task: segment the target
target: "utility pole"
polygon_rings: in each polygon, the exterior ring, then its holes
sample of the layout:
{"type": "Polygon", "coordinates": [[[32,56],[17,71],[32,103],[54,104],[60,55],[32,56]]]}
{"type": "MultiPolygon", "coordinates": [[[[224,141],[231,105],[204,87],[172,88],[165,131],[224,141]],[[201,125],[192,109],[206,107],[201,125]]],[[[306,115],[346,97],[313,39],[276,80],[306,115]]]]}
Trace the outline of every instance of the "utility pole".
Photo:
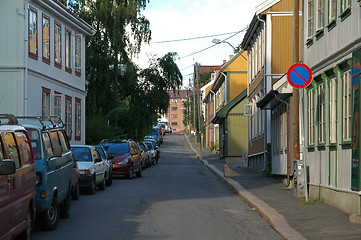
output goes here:
{"type": "MultiPolygon", "coordinates": [[[[194,137],[194,146],[196,146],[196,130],[197,132],[196,127],[196,94],[195,96],[196,92],[196,86],[195,81],[196,77],[194,77],[193,84],[192,92],[193,98],[193,120],[194,134],[195,132],[194,137]]],[[[196,67],[195,70],[196,72],[196,67]]]]}
{"type": "Polygon", "coordinates": [[[198,110],[197,108],[198,114],[198,137],[200,144],[200,154],[202,154],[202,146],[203,144],[202,139],[202,135],[201,118],[201,97],[199,84],[200,80],[200,67],[198,63],[196,63],[196,71],[197,87],[197,91],[198,99],[197,97],[198,106],[198,110]]]}

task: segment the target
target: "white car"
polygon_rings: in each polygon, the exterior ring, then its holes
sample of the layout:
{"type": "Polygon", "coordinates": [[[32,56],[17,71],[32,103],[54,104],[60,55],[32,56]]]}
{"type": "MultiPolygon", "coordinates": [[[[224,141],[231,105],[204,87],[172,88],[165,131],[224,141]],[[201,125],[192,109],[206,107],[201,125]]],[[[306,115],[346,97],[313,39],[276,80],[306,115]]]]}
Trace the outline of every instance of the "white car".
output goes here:
{"type": "Polygon", "coordinates": [[[105,160],[101,156],[94,146],[86,145],[72,145],[71,149],[75,159],[77,161],[80,174],[79,185],[81,189],[87,189],[89,194],[94,194],[97,186],[98,186],[100,190],[104,190],[106,185],[106,168],[107,164],[105,160]]]}

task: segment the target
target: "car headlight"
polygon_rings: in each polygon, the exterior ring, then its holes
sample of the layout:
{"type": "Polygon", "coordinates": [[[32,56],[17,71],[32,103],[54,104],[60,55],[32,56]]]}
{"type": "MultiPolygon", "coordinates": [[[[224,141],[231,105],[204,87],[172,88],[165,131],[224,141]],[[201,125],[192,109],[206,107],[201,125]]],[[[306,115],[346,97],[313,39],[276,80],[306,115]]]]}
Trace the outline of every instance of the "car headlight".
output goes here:
{"type": "Polygon", "coordinates": [[[129,162],[129,158],[128,158],[124,160],[123,160],[118,163],[118,165],[123,165],[128,163],[129,162]]]}

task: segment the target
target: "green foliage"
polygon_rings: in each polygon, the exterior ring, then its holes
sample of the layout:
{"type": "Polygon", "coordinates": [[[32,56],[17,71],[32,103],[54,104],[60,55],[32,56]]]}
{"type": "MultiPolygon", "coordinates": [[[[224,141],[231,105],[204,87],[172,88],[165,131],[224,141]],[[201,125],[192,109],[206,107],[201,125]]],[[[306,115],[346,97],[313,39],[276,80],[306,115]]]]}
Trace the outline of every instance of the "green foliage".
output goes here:
{"type": "Polygon", "coordinates": [[[87,119],[86,124],[86,143],[89,144],[98,144],[101,140],[105,139],[126,138],[126,136],[120,127],[114,126],[109,126],[107,120],[101,117],[97,116],[87,119]]]}

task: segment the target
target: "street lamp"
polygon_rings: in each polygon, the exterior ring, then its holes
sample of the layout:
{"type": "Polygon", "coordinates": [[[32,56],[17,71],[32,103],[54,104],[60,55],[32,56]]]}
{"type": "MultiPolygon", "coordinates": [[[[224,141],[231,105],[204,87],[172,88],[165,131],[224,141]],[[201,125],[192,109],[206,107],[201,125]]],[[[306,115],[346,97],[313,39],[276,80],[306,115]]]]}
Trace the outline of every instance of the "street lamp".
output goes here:
{"type": "Polygon", "coordinates": [[[236,52],[237,52],[236,48],[231,44],[227,41],[223,40],[222,42],[220,39],[213,39],[212,42],[216,44],[225,43],[229,44],[233,49],[235,53],[236,52]]]}

